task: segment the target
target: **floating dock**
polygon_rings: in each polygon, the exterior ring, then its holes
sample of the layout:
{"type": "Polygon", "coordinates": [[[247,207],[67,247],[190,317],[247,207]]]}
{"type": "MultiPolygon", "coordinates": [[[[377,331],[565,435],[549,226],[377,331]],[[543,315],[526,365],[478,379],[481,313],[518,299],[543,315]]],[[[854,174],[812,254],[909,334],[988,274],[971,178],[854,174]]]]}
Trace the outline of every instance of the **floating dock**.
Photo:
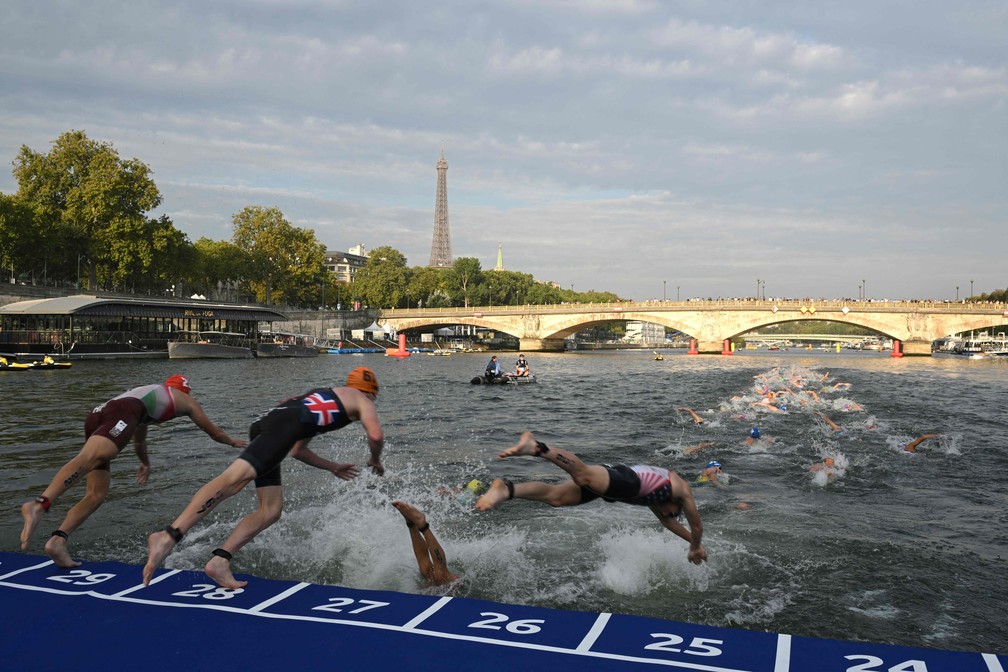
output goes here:
{"type": "Polygon", "coordinates": [[[0,552],[0,641],[5,642],[0,670],[142,670],[152,672],[185,669],[218,670],[464,670],[475,672],[690,670],[708,672],[1005,672],[1008,656],[822,639],[689,624],[630,615],[570,611],[488,602],[475,599],[357,589],[241,576],[250,583],[241,590],[220,589],[201,572],[160,569],[148,587],[142,587],[141,567],[115,562],[87,563],[73,570],[56,567],[44,556],[0,552]]]}

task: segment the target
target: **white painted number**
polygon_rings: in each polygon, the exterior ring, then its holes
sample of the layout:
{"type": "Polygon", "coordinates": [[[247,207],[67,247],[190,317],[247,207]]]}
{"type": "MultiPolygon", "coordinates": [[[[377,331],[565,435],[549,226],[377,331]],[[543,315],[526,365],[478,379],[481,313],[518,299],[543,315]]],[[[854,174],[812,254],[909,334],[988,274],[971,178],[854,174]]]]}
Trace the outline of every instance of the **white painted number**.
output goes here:
{"type": "Polygon", "coordinates": [[[646,646],[645,650],[654,650],[671,653],[681,653],[699,656],[717,656],[722,654],[721,650],[713,645],[722,645],[724,641],[695,637],[685,649],[673,648],[685,641],[682,637],[673,634],[663,633],[651,633],[652,638],[665,638],[664,641],[659,641],[646,646]]]}
{"type": "Polygon", "coordinates": [[[542,624],[546,621],[543,619],[521,619],[508,622],[509,618],[507,615],[493,612],[481,612],[480,616],[490,617],[485,620],[472,623],[467,627],[474,628],[481,628],[495,630],[500,630],[501,626],[495,624],[506,622],[508,623],[503,628],[514,634],[534,634],[540,632],[541,628],[537,624],[542,624]]]}
{"type": "MultiPolygon", "coordinates": [[[[884,660],[873,656],[863,655],[849,655],[844,658],[851,661],[862,660],[866,662],[848,668],[846,672],[874,672],[886,669],[884,660]]],[[[888,668],[886,672],[927,672],[926,661],[918,660],[908,660],[888,668]]]]}
{"type": "Polygon", "coordinates": [[[241,588],[233,589],[225,588],[212,584],[194,584],[191,590],[183,591],[172,593],[173,596],[198,598],[199,597],[209,600],[227,600],[245,591],[241,588]]]}
{"type": "MultiPolygon", "coordinates": [[[[320,605],[312,608],[312,610],[317,610],[341,613],[344,607],[347,607],[355,603],[354,599],[343,597],[329,599],[330,604],[320,605]]],[[[347,614],[357,614],[372,609],[387,606],[391,603],[366,600],[358,600],[362,606],[348,611],[347,614]]]]}
{"type": "Polygon", "coordinates": [[[48,580],[66,583],[74,585],[91,585],[103,582],[115,577],[115,574],[107,573],[96,573],[94,574],[87,570],[73,570],[64,575],[48,577],[48,580]]]}

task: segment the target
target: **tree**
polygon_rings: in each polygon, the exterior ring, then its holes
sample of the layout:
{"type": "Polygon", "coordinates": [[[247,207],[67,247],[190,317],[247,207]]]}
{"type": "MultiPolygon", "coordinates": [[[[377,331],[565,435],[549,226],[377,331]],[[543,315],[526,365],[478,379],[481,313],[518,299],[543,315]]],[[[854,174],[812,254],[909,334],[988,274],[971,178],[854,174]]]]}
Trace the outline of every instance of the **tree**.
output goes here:
{"type": "Polygon", "coordinates": [[[16,280],[19,268],[24,271],[22,265],[40,260],[44,255],[42,251],[43,239],[36,219],[30,207],[17,197],[0,194],[0,267],[9,272],[12,279],[16,280]]]}
{"type": "Polygon", "coordinates": [[[75,257],[82,255],[90,260],[91,287],[96,283],[98,267],[104,267],[103,276],[108,282],[115,282],[135,272],[126,256],[105,246],[107,242],[122,234],[134,236],[144,228],[145,213],[161,204],[161,196],[151,176],[151,169],[137,159],[122,160],[111,144],[92,141],[81,131],[69,131],[58,137],[47,155],[22,146],[15,160],[13,173],[19,184],[18,197],[34,210],[37,220],[61,234],[64,251],[75,257]]]}
{"type": "Polygon", "coordinates": [[[194,246],[197,260],[195,266],[198,276],[193,287],[205,295],[218,300],[236,299],[236,283],[245,277],[245,269],[249,267],[250,256],[230,241],[215,241],[205,237],[197,240],[194,246]]]}
{"type": "Polygon", "coordinates": [[[407,291],[410,307],[417,305],[431,306],[431,299],[436,295],[440,297],[446,297],[447,277],[449,269],[426,266],[411,267],[409,275],[409,283],[407,291]]]}
{"type": "Polygon", "coordinates": [[[464,308],[470,306],[470,290],[482,281],[482,272],[479,260],[473,257],[459,257],[454,260],[449,276],[450,290],[454,293],[459,294],[463,301],[464,308]]]}
{"type": "Polygon", "coordinates": [[[409,273],[405,256],[399,251],[389,246],[382,246],[371,251],[366,265],[357,271],[354,282],[357,293],[368,306],[382,308],[402,307],[408,298],[409,273]]]}
{"type": "Polygon", "coordinates": [[[287,221],[279,209],[256,206],[248,206],[233,216],[234,232],[232,242],[247,255],[250,261],[250,273],[246,276],[258,300],[261,296],[267,305],[279,298],[289,303],[304,305],[308,299],[316,294],[318,285],[325,278],[325,246],[318,243],[313,230],[296,228],[287,221]]]}

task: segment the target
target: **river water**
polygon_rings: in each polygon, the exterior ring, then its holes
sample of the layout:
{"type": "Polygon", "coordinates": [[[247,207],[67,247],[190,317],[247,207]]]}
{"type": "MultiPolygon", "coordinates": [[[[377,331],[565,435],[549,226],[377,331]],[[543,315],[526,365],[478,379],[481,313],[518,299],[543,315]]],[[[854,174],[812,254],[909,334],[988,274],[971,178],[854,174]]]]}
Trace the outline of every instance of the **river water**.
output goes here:
{"type": "MultiPolygon", "coordinates": [[[[341,384],[351,367],[372,366],[383,386],[377,407],[387,436],[384,479],[368,473],[349,483],[290,459],[284,463],[285,517],[235,556],[233,571],[265,577],[412,592],[423,591],[402,520],[389,501],[404,498],[425,510],[455,572],[465,577],[458,594],[481,599],[580,610],[622,612],[697,623],[838,639],[852,639],[959,650],[1008,651],[1006,560],[1008,556],[1008,484],[1005,410],[1008,405],[1008,362],[942,358],[890,358],[885,353],[743,352],[730,357],[666,353],[662,362],[646,351],[530,355],[537,385],[473,386],[468,383],[485,365],[484,355],[424,356],[338,355],[302,360],[76,362],[70,371],[0,373],[0,491],[6,513],[0,521],[2,549],[18,549],[19,504],[41,492],[58,468],[80,448],[87,410],[122,391],[182,372],[212,419],[232,433],[244,434],[251,421],[275,402],[318,385],[341,384]],[[463,497],[438,495],[438,486],[496,477],[561,481],[566,474],[536,458],[495,459],[524,429],[591,462],[655,463],[693,478],[710,459],[719,459],[729,477],[728,488],[695,488],[710,562],[698,568],[688,563],[685,543],[662,529],[647,508],[597,501],[577,508],[553,509],[537,502],[515,501],[481,514],[463,497]],[[786,413],[752,407],[764,382],[772,389],[792,388],[786,413]],[[808,467],[828,455],[836,459],[837,480],[816,480],[808,467]],[[900,449],[904,442],[929,431],[940,434],[912,454],[900,449]],[[683,449],[706,440],[717,444],[697,454],[683,455],[683,449]],[[691,407],[706,420],[698,426],[678,407],[691,407]],[[755,425],[763,434],[756,446],[744,443],[755,425]],[[834,432],[815,412],[831,417],[844,431],[834,432]]],[[[150,429],[152,476],[146,487],[133,483],[137,460],[129,448],[112,464],[113,482],[107,503],[70,538],[77,559],[144,564],[147,534],[171,521],[201,484],[222,470],[238,452],[211,441],[188,420],[177,420],[150,429]]],[[[170,567],[198,569],[255,501],[251,486],[193,529],[165,564],[170,567]]],[[[368,451],[359,424],[314,439],[313,449],[329,458],[363,464],[368,451]]],[[[80,485],[59,500],[37,530],[29,551],[40,555],[47,534],[84,492],[80,485]]]]}

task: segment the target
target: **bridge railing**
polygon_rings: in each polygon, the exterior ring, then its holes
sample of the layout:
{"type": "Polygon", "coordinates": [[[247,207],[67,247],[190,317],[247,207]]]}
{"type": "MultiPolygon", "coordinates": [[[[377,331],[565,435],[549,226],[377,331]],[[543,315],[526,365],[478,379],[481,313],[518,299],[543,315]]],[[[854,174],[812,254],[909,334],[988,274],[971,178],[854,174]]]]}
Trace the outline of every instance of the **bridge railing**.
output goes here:
{"type": "MultiPolygon", "coordinates": [[[[588,312],[640,312],[658,310],[681,311],[694,311],[698,309],[743,310],[770,310],[776,306],[779,311],[797,310],[813,308],[817,311],[841,311],[846,307],[849,312],[924,312],[958,314],[997,315],[1008,318],[1008,304],[996,302],[960,302],[925,300],[861,300],[839,299],[694,299],[683,301],[659,301],[591,303],[533,304],[520,305],[429,308],[391,308],[380,311],[384,318],[430,317],[434,315],[457,316],[461,315],[481,317],[494,315],[583,313],[588,312]]],[[[815,313],[808,313],[808,319],[814,319],[815,313]]]]}

